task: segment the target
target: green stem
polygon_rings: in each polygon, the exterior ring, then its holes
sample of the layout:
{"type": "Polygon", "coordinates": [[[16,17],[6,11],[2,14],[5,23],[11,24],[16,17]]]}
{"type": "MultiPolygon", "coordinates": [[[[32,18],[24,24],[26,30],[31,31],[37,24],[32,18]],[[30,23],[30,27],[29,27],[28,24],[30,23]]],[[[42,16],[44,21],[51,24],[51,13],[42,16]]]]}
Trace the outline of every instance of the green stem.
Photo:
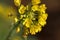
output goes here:
{"type": "Polygon", "coordinates": [[[9,38],[11,35],[13,31],[20,23],[20,21],[19,21],[15,24],[14,25],[14,26],[10,31],[6,39],[7,40],[9,40],[9,38]]]}

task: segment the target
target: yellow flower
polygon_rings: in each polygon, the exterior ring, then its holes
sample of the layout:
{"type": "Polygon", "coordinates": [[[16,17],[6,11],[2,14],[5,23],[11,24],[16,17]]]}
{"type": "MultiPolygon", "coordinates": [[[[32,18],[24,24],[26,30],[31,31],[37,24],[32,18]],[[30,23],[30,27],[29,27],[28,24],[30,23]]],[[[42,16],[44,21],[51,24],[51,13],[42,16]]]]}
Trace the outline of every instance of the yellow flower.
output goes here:
{"type": "Polygon", "coordinates": [[[35,33],[36,35],[35,30],[33,26],[30,28],[30,31],[31,35],[35,35],[35,33]]]}
{"type": "Polygon", "coordinates": [[[41,13],[41,17],[45,20],[47,19],[48,15],[47,13],[43,13],[42,15],[41,13]]]}
{"type": "Polygon", "coordinates": [[[38,11],[39,7],[38,5],[33,5],[32,8],[33,11],[38,11]]]}
{"type": "Polygon", "coordinates": [[[34,29],[35,27],[35,32],[37,33],[41,31],[42,30],[41,25],[35,25],[34,29]]]}
{"type": "Polygon", "coordinates": [[[18,20],[15,16],[15,19],[14,17],[16,23],[18,20]]]}
{"type": "Polygon", "coordinates": [[[38,31],[38,26],[35,25],[34,27],[36,34],[38,31]]]}
{"type": "Polygon", "coordinates": [[[34,35],[42,30],[41,25],[31,25],[30,30],[31,35],[34,35]]]}
{"type": "Polygon", "coordinates": [[[41,25],[37,27],[39,33],[40,31],[41,33],[42,28],[41,25]]]}
{"type": "Polygon", "coordinates": [[[32,5],[35,5],[41,3],[41,1],[39,0],[32,0],[32,5]]]}
{"type": "Polygon", "coordinates": [[[43,27],[46,23],[46,22],[41,16],[39,20],[38,19],[39,25],[40,23],[43,27]]]}
{"type": "Polygon", "coordinates": [[[21,18],[26,17],[26,15],[20,15],[20,19],[23,19],[21,18]]]}
{"type": "Polygon", "coordinates": [[[21,2],[21,0],[14,0],[14,2],[16,6],[20,6],[21,2]]]}
{"type": "Polygon", "coordinates": [[[24,14],[26,9],[27,8],[23,5],[21,5],[18,11],[19,11],[20,14],[24,14]]]}
{"type": "Polygon", "coordinates": [[[39,9],[41,13],[45,13],[46,8],[47,9],[45,5],[46,4],[42,4],[41,6],[40,4],[40,9],[39,9]]]}
{"type": "Polygon", "coordinates": [[[28,29],[30,27],[32,20],[31,20],[28,18],[27,17],[23,23],[23,25],[25,25],[28,29]]]}
{"type": "Polygon", "coordinates": [[[24,16],[25,15],[20,15],[20,19],[22,19],[24,16]]]}
{"type": "Polygon", "coordinates": [[[17,33],[20,32],[20,27],[17,27],[16,31],[17,33]]]}
{"type": "Polygon", "coordinates": [[[28,4],[26,7],[27,10],[30,10],[28,8],[28,4]]]}

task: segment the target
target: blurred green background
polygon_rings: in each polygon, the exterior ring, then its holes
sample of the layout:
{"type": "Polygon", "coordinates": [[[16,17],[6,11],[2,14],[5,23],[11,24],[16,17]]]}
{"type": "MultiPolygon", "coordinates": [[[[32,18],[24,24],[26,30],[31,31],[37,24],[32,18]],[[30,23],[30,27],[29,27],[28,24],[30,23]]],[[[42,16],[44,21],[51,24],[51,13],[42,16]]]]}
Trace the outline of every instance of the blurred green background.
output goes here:
{"type": "MultiPolygon", "coordinates": [[[[10,0],[0,0],[0,40],[6,40],[6,38],[8,35],[10,31],[13,27],[13,19],[14,15],[13,17],[9,17],[9,13],[13,13],[11,14],[15,15],[17,14],[13,14],[16,12],[13,10],[12,9],[14,8],[10,9],[9,10],[10,6],[13,7],[10,5],[10,1],[12,0],[8,1],[10,0]]],[[[12,34],[15,34],[16,36],[15,29],[12,34]]],[[[18,36],[18,38],[19,38],[19,37],[18,36]]],[[[11,40],[12,40],[12,39],[11,38],[11,40]]],[[[16,40],[17,40],[17,39],[16,38],[16,40]]]]}
{"type": "MultiPolygon", "coordinates": [[[[14,8],[14,4],[12,7],[13,2],[11,5],[11,0],[0,0],[0,40],[6,40],[6,38],[9,34],[9,33],[13,27],[14,18],[16,15],[17,12],[14,8]],[[10,16],[9,17],[9,13],[12,13],[10,14],[14,16],[10,16]]],[[[16,29],[15,28],[9,38],[11,40],[23,40],[25,39],[21,36],[23,35],[20,35],[21,31],[20,33],[16,33],[16,29]]],[[[34,36],[30,36],[29,35],[28,40],[36,40],[36,37],[34,36]]]]}

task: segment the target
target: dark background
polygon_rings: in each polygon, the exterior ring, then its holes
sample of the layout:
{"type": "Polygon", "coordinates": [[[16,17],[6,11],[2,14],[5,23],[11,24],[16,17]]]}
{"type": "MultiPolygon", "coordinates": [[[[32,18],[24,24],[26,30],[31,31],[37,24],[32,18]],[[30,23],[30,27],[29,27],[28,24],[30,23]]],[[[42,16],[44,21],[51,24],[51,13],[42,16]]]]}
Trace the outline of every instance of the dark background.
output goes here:
{"type": "Polygon", "coordinates": [[[48,15],[47,24],[40,33],[36,34],[39,36],[39,40],[60,40],[60,0],[42,0],[42,3],[45,3],[47,7],[47,11],[48,15]]]}

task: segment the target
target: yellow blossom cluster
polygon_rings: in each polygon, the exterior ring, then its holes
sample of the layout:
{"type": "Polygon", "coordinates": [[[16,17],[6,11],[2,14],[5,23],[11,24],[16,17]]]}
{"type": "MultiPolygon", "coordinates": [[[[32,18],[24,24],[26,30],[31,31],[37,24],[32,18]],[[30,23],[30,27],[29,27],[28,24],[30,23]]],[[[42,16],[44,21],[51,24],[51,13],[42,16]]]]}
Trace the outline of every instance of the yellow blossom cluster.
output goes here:
{"type": "Polygon", "coordinates": [[[21,2],[21,0],[14,0],[14,4],[17,6],[20,6],[21,2]]]}
{"type": "MultiPolygon", "coordinates": [[[[22,25],[23,23],[24,28],[27,28],[24,30],[28,30],[24,32],[27,34],[29,33],[33,35],[34,35],[39,32],[41,32],[42,28],[42,26],[46,25],[46,20],[48,16],[49,15],[45,12],[47,8],[45,4],[41,4],[40,6],[41,0],[31,0],[31,2],[27,5],[25,6],[21,4],[21,0],[14,0],[15,5],[18,6],[18,11],[20,14],[20,20],[23,20],[22,25]]],[[[18,19],[15,18],[16,23],[18,19]]]]}
{"type": "Polygon", "coordinates": [[[21,5],[18,11],[19,11],[20,14],[24,14],[26,9],[27,8],[23,6],[25,5],[21,5]]]}
{"type": "Polygon", "coordinates": [[[24,25],[28,28],[29,28],[32,22],[32,20],[28,18],[27,17],[23,23],[23,25],[24,25]],[[28,21],[29,21],[29,22],[28,23],[28,21]]]}
{"type": "Polygon", "coordinates": [[[15,17],[14,19],[15,23],[19,20],[15,17]]]}
{"type": "Polygon", "coordinates": [[[30,0],[32,1],[32,5],[36,5],[42,2],[39,0],[30,0]]]}
{"type": "Polygon", "coordinates": [[[34,11],[40,11],[41,13],[45,13],[46,8],[47,9],[45,5],[46,4],[42,4],[40,5],[33,5],[31,9],[34,11]]]}
{"type": "Polygon", "coordinates": [[[38,15],[38,20],[39,24],[43,26],[46,25],[46,20],[48,16],[48,14],[46,13],[42,13],[42,15],[41,13],[39,17],[38,15]]]}
{"type": "Polygon", "coordinates": [[[20,29],[19,25],[16,29],[17,34],[19,31],[20,33],[20,29]]]}
{"type": "Polygon", "coordinates": [[[31,25],[30,29],[30,33],[33,35],[34,35],[39,32],[41,32],[42,28],[41,29],[41,25],[37,24],[35,25],[31,25]]]}

